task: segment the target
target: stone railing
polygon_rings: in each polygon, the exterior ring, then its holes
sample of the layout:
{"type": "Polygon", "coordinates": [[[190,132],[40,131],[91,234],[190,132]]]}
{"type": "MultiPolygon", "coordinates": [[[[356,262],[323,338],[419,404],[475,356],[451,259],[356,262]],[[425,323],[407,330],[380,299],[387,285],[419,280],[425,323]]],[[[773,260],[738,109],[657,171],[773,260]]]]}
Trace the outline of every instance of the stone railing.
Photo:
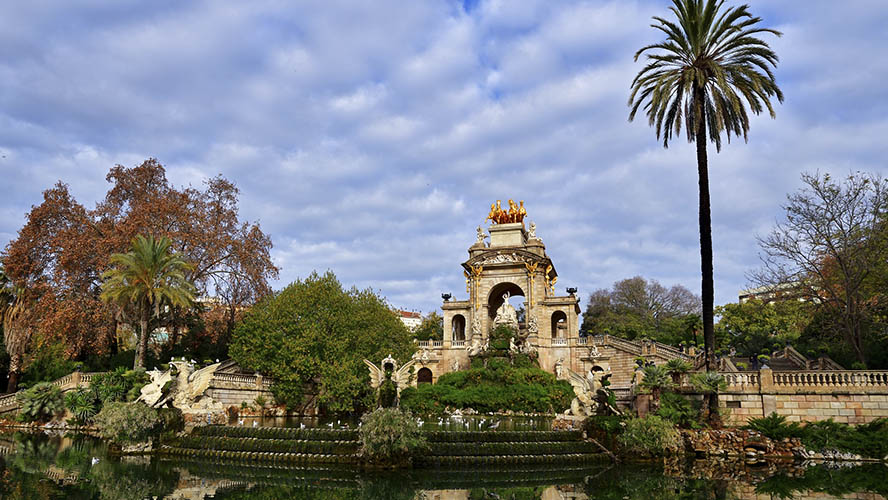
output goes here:
{"type": "Polygon", "coordinates": [[[785,394],[838,393],[871,393],[888,394],[888,371],[847,370],[774,371],[766,369],[755,372],[721,372],[727,383],[727,392],[785,394]]]}
{"type": "Polygon", "coordinates": [[[431,341],[427,340],[420,340],[416,341],[416,342],[419,348],[425,348],[430,347],[430,345],[431,341]]]}
{"type": "Polygon", "coordinates": [[[453,341],[452,342],[452,347],[457,348],[461,348],[465,347],[467,341],[463,340],[455,340],[453,341]]]}
{"type": "Polygon", "coordinates": [[[433,349],[434,348],[439,348],[443,347],[443,341],[439,340],[434,340],[432,341],[431,341],[433,349]]]}
{"type": "Polygon", "coordinates": [[[588,337],[584,337],[582,336],[577,338],[577,345],[587,345],[588,337]]]}
{"type": "Polygon", "coordinates": [[[566,338],[552,338],[551,341],[551,345],[556,346],[564,346],[568,345],[568,339],[566,338]]]}
{"type": "MultiPolygon", "coordinates": [[[[64,393],[79,387],[88,386],[92,379],[103,372],[73,372],[51,382],[51,384],[57,387],[64,393]]],[[[17,395],[19,392],[0,396],[0,414],[18,410],[19,406],[17,395]]]]}
{"type": "Polygon", "coordinates": [[[760,383],[760,377],[758,372],[724,372],[720,374],[724,376],[727,386],[727,392],[744,392],[752,390],[758,391],[760,383]]]}
{"type": "Polygon", "coordinates": [[[225,373],[216,373],[212,375],[215,381],[224,382],[235,384],[251,385],[254,386],[257,384],[257,377],[254,375],[225,373]]]}

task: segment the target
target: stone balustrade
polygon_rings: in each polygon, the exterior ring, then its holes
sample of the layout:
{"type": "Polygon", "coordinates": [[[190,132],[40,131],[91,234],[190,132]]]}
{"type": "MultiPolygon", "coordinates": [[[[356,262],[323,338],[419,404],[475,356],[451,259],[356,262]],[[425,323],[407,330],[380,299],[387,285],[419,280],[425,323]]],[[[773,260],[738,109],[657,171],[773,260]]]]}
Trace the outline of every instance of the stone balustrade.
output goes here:
{"type": "Polygon", "coordinates": [[[779,394],[835,393],[888,394],[888,371],[848,370],[774,371],[765,369],[755,372],[721,372],[728,385],[727,392],[747,392],[751,393],[764,392],[779,394]]]}
{"type": "Polygon", "coordinates": [[[551,339],[551,344],[554,346],[567,346],[568,344],[568,339],[566,338],[555,338],[551,339]]]}

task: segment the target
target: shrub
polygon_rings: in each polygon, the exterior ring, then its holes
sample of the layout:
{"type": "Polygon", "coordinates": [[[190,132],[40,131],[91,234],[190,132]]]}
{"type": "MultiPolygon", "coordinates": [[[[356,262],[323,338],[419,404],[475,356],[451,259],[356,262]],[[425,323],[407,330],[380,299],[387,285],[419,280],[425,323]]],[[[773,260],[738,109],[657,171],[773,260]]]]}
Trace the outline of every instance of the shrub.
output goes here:
{"type": "Polygon", "coordinates": [[[835,450],[853,453],[872,458],[882,458],[888,455],[888,419],[881,418],[869,423],[853,427],[846,424],[834,422],[832,419],[811,423],[802,428],[802,440],[807,448],[818,451],[835,450]]]}
{"type": "Polygon", "coordinates": [[[654,413],[664,419],[682,428],[700,428],[698,420],[700,415],[700,410],[701,404],[697,401],[691,401],[679,394],[671,392],[662,394],[659,409],[654,413]]]}
{"type": "Polygon", "coordinates": [[[435,384],[423,384],[414,389],[405,389],[401,394],[401,408],[423,415],[442,413],[446,408],[466,409],[471,408],[484,414],[507,410],[538,413],[559,412],[568,407],[574,395],[569,382],[556,380],[555,376],[538,368],[517,368],[509,365],[507,361],[491,357],[487,366],[443,374],[435,384]]]}
{"type": "Polygon", "coordinates": [[[185,427],[185,421],[181,410],[177,408],[161,408],[157,410],[159,421],[157,430],[164,433],[175,433],[183,431],[185,427]]]}
{"type": "Polygon", "coordinates": [[[64,399],[66,408],[70,411],[73,416],[74,423],[80,425],[84,425],[89,423],[98,411],[98,402],[94,391],[87,388],[78,388],[66,393],[64,399]]]}
{"type": "Polygon", "coordinates": [[[95,421],[100,436],[118,443],[140,443],[148,440],[162,421],[157,411],[141,403],[110,402],[105,404],[102,409],[95,417],[95,421]]]}
{"type": "Polygon", "coordinates": [[[362,455],[371,462],[389,465],[404,465],[410,462],[415,453],[425,450],[427,446],[425,439],[420,432],[418,424],[411,414],[395,408],[381,408],[366,414],[361,419],[361,427],[359,434],[362,445],[362,455]]]}
{"type": "Polygon", "coordinates": [[[766,417],[749,419],[745,428],[757,431],[770,439],[779,440],[786,438],[802,436],[802,428],[798,423],[792,422],[787,422],[785,417],[773,412],[766,417]]]}
{"type": "Polygon", "coordinates": [[[119,367],[112,371],[94,376],[90,384],[90,388],[94,390],[98,398],[102,403],[122,401],[132,401],[138,398],[140,393],[141,388],[149,382],[149,376],[142,370],[128,370],[124,367],[119,367]]]}
{"type": "Polygon", "coordinates": [[[617,439],[621,446],[628,452],[643,456],[661,456],[669,452],[679,450],[681,443],[680,434],[672,423],[655,415],[650,415],[645,418],[631,418],[626,421],[626,425],[622,432],[617,439]]]}
{"type": "Polygon", "coordinates": [[[64,402],[61,390],[49,382],[40,382],[16,396],[21,407],[17,418],[21,421],[28,422],[40,421],[51,418],[64,410],[64,402]]]}

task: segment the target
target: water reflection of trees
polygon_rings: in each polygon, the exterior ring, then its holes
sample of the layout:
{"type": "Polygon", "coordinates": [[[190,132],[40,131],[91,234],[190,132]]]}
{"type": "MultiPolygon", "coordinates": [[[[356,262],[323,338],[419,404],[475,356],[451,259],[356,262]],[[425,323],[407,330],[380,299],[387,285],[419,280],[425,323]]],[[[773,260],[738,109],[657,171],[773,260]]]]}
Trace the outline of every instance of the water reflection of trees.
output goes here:
{"type": "Polygon", "coordinates": [[[864,491],[888,496],[888,468],[878,464],[844,467],[815,466],[806,468],[790,464],[750,464],[709,461],[677,462],[644,466],[570,465],[547,467],[527,467],[519,466],[435,469],[391,472],[363,473],[347,467],[325,466],[298,467],[274,464],[111,457],[101,442],[88,438],[49,438],[40,435],[19,434],[12,436],[0,436],[5,450],[14,449],[12,453],[0,457],[0,499],[123,499],[163,497],[191,488],[191,498],[244,499],[368,500],[382,498],[400,500],[433,498],[441,492],[461,490],[461,498],[532,500],[551,497],[582,498],[659,500],[664,499],[731,499],[766,494],[774,498],[793,498],[808,492],[820,492],[835,496],[864,491]]]}

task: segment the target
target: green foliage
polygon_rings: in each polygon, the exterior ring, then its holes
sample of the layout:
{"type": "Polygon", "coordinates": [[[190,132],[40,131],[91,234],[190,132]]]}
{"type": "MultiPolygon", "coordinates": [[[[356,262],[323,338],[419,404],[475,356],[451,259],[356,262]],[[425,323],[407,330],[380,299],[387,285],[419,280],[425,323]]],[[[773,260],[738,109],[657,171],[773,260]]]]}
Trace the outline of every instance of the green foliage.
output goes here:
{"type": "Polygon", "coordinates": [[[378,389],[378,402],[380,407],[387,408],[394,407],[396,402],[397,394],[397,388],[392,380],[388,379],[383,382],[378,389]]]}
{"type": "Polygon", "coordinates": [[[183,431],[185,427],[185,422],[183,414],[181,410],[173,407],[174,408],[161,408],[157,410],[157,413],[160,421],[157,430],[163,433],[177,433],[183,431]]]}
{"type": "Polygon", "coordinates": [[[836,450],[858,454],[867,457],[881,459],[888,455],[888,419],[882,418],[866,424],[862,424],[855,427],[835,422],[831,419],[809,423],[803,429],[802,440],[807,448],[815,451],[836,450]]]}
{"type": "Polygon", "coordinates": [[[75,424],[82,425],[89,424],[98,411],[100,403],[97,399],[95,392],[89,388],[77,388],[66,393],[64,398],[65,402],[65,407],[72,413],[75,424]]]}
{"type": "Polygon", "coordinates": [[[65,347],[64,344],[56,342],[47,342],[35,353],[22,376],[20,384],[21,387],[29,387],[40,382],[51,382],[67,375],[74,371],[80,364],[80,363],[67,359],[64,351],[65,347]]]}
{"type": "Polygon", "coordinates": [[[568,407],[574,395],[569,382],[557,380],[553,374],[544,371],[535,366],[524,368],[515,367],[503,358],[489,358],[486,367],[476,367],[442,375],[435,384],[426,384],[403,390],[401,394],[401,407],[417,414],[441,414],[446,408],[459,409],[471,408],[481,413],[491,413],[508,410],[526,412],[546,413],[559,412],[568,407]]]}
{"type": "Polygon", "coordinates": [[[260,408],[264,408],[267,402],[266,398],[264,396],[260,395],[254,399],[255,404],[260,408]]]}
{"type": "Polygon", "coordinates": [[[671,389],[674,385],[672,378],[670,377],[668,369],[663,365],[648,365],[641,370],[644,375],[640,385],[644,389],[649,390],[653,393],[658,393],[663,390],[671,389]]]}
{"type": "Polygon", "coordinates": [[[681,428],[700,428],[699,421],[701,405],[699,401],[691,401],[679,394],[671,392],[666,392],[661,396],[660,403],[660,407],[656,410],[655,414],[672,423],[681,428]]]}
{"type": "Polygon", "coordinates": [[[132,401],[138,398],[141,388],[149,382],[150,378],[144,370],[129,370],[122,365],[112,371],[96,375],[91,379],[90,386],[102,403],[125,401],[132,401]]]}
{"type": "Polygon", "coordinates": [[[18,394],[17,398],[20,405],[20,409],[17,418],[21,421],[28,422],[41,421],[52,418],[52,417],[64,410],[64,402],[61,390],[54,385],[48,382],[41,382],[26,390],[18,394]]]}
{"type": "Polygon", "coordinates": [[[423,319],[421,324],[413,334],[414,338],[421,341],[428,340],[443,340],[444,325],[443,324],[443,317],[435,311],[430,313],[423,319]]]}
{"type": "Polygon", "coordinates": [[[410,413],[394,408],[381,408],[362,416],[359,434],[362,445],[361,453],[367,459],[373,462],[389,465],[403,465],[409,462],[416,453],[427,450],[426,440],[421,434],[417,423],[410,413]]]}
{"type": "Polygon", "coordinates": [[[787,418],[774,412],[765,417],[749,419],[745,428],[754,430],[771,439],[777,440],[781,440],[785,438],[798,437],[802,437],[802,428],[798,423],[785,421],[787,418]]]}
{"type": "Polygon", "coordinates": [[[717,372],[708,371],[706,372],[696,373],[691,376],[691,384],[696,390],[705,394],[716,394],[723,391],[727,388],[727,383],[724,377],[717,372]]]}
{"type": "Polygon", "coordinates": [[[104,438],[121,444],[146,442],[154,433],[162,421],[157,411],[143,404],[139,403],[107,402],[94,419],[100,436],[104,438]]]}
{"type": "Polygon", "coordinates": [[[645,418],[627,418],[625,427],[617,439],[620,444],[627,452],[647,457],[654,456],[661,456],[678,450],[681,444],[680,435],[673,423],[656,415],[649,415],[645,418]]]}
{"type": "Polygon", "coordinates": [[[678,358],[673,358],[668,361],[665,365],[667,372],[671,375],[688,373],[693,369],[693,365],[685,360],[678,358]]]}
{"type": "Polygon", "coordinates": [[[313,272],[306,280],[299,280],[253,307],[235,331],[229,353],[244,368],[260,372],[278,381],[272,388],[277,401],[291,408],[297,408],[306,389],[317,391],[319,404],[330,412],[355,412],[375,405],[375,394],[370,387],[364,359],[377,362],[389,354],[400,360],[407,360],[414,350],[411,335],[383,300],[371,290],[344,289],[331,271],[321,275],[313,272]]]}
{"type": "Polygon", "coordinates": [[[755,299],[740,303],[730,303],[715,308],[715,313],[720,319],[716,327],[716,333],[725,345],[734,346],[739,357],[747,357],[780,349],[789,344],[795,344],[811,322],[814,312],[815,305],[809,302],[793,300],[766,302],[755,299]]]}

